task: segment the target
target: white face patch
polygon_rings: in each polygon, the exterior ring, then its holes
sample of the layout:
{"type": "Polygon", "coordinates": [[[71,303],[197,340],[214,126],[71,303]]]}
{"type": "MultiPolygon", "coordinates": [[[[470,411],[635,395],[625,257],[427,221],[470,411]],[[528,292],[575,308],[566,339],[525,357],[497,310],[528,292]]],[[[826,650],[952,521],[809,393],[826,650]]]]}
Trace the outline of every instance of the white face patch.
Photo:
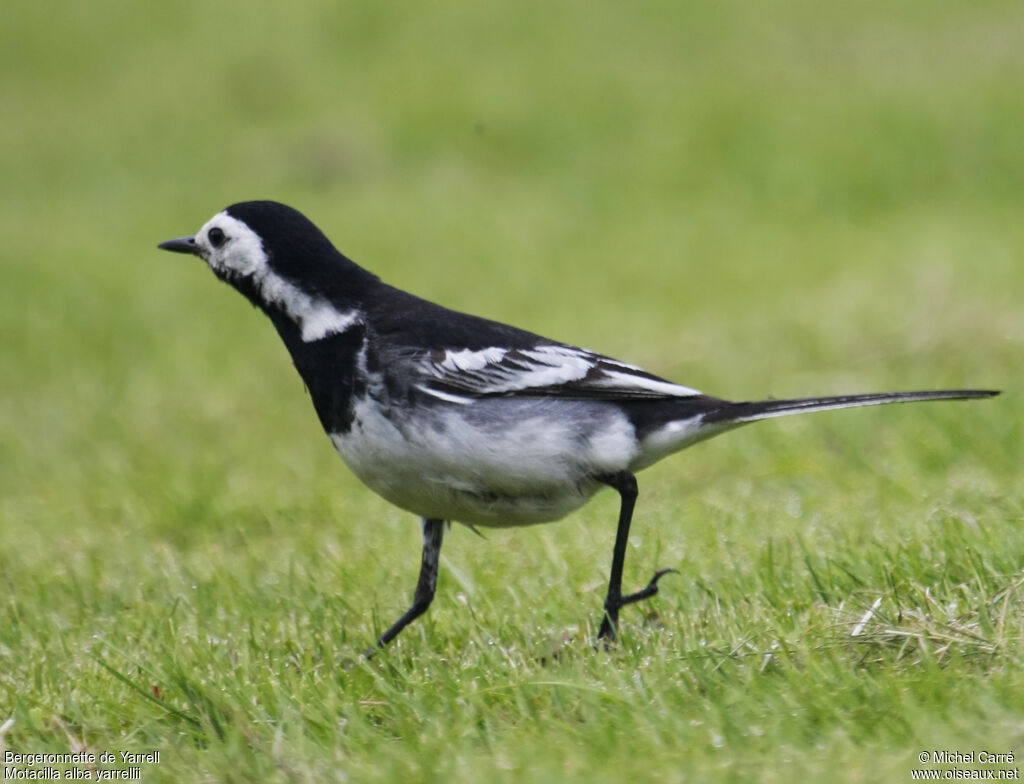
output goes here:
{"type": "Polygon", "coordinates": [[[229,215],[225,212],[220,212],[208,221],[195,236],[195,241],[201,255],[214,270],[234,274],[245,277],[252,277],[269,272],[268,259],[259,236],[243,222],[229,215]],[[210,232],[214,229],[220,229],[226,239],[218,248],[211,241],[210,232]]]}
{"type": "Polygon", "coordinates": [[[303,342],[310,342],[341,333],[362,320],[362,314],[359,310],[340,311],[328,301],[307,294],[272,270],[261,239],[247,224],[221,211],[208,221],[194,237],[201,256],[213,270],[231,277],[251,278],[265,303],[280,307],[300,328],[303,342]],[[216,247],[211,240],[210,232],[215,229],[223,233],[224,240],[216,247]]]}

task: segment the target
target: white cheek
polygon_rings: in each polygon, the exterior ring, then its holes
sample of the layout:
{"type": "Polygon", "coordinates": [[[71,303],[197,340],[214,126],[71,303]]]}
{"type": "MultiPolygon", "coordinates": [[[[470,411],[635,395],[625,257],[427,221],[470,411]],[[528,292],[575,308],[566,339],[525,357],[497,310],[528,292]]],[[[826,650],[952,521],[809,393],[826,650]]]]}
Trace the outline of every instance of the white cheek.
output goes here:
{"type": "Polygon", "coordinates": [[[224,211],[214,216],[202,227],[197,235],[197,242],[204,251],[209,264],[215,269],[228,270],[244,276],[256,276],[267,270],[268,258],[259,236],[243,222],[229,215],[224,211]],[[215,226],[221,229],[228,238],[227,243],[221,248],[211,248],[207,239],[209,230],[215,226]]]}
{"type": "Polygon", "coordinates": [[[224,254],[219,255],[219,262],[222,267],[232,270],[242,275],[251,276],[266,268],[265,258],[255,257],[247,252],[241,252],[233,242],[224,254]]]}

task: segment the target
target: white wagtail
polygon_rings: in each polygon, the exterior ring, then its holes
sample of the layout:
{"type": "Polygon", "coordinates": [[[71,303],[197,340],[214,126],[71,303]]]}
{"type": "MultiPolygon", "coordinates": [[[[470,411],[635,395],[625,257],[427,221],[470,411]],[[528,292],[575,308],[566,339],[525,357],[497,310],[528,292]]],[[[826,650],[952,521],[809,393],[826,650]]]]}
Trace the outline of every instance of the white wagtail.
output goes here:
{"type": "Polygon", "coordinates": [[[628,534],[637,494],[636,472],[687,446],[749,422],[791,414],[898,402],[984,398],[998,392],[972,389],[863,394],[783,400],[731,402],[670,382],[632,365],[497,322],[450,310],[390,286],[346,257],[302,213],[274,201],[254,201],[232,205],[209,220],[196,235],[162,242],[160,249],[200,256],[220,279],[232,285],[272,320],[308,389],[322,425],[344,462],[369,488],[392,503],[422,518],[423,552],[413,605],[376,641],[383,647],[429,607],[435,592],[444,522],[475,526],[520,526],[557,520],[586,503],[604,485],[616,489],[621,500],[608,589],[598,638],[615,639],[620,608],[657,594],[660,569],[642,590],[623,596],[621,586],[628,534]]]}

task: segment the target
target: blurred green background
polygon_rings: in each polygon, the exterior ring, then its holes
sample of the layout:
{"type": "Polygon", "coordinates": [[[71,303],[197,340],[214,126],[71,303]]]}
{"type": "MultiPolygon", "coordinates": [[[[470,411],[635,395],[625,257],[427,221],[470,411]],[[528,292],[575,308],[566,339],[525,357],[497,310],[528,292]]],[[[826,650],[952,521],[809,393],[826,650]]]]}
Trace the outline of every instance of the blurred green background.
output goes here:
{"type": "MultiPolygon", "coordinates": [[[[196,711],[203,633],[182,633],[174,613],[222,618],[226,637],[249,623],[250,653],[275,650],[251,625],[301,617],[282,645],[302,647],[316,626],[348,629],[324,644],[310,679],[275,693],[279,708],[263,717],[243,698],[280,675],[228,664],[249,680],[215,714],[238,731],[200,752],[185,742],[151,778],[200,767],[211,780],[325,780],[390,753],[384,774],[432,778],[414,765],[426,753],[452,780],[493,774],[485,750],[504,749],[504,774],[603,780],[629,744],[579,727],[615,725],[604,701],[551,706],[562,726],[549,746],[501,745],[507,731],[539,720],[517,702],[451,718],[461,686],[399,718],[374,715],[356,741],[330,728],[380,706],[355,702],[359,688],[402,690],[388,668],[347,683],[331,662],[350,655],[404,607],[419,550],[414,522],[362,489],[331,452],[271,325],[193,260],[158,253],[156,242],[190,232],[231,202],[268,197],[292,204],[317,222],[344,252],[392,283],[449,306],[482,314],[635,362],[679,382],[733,399],[968,385],[1009,390],[992,402],[890,410],[763,425],[666,462],[644,475],[630,579],[654,565],[679,565],[684,575],[661,608],[667,628],[683,628],[703,584],[744,617],[743,597],[767,595],[750,573],[769,539],[790,554],[785,595],[763,603],[781,614],[844,606],[840,587],[821,589],[814,557],[871,565],[850,589],[890,591],[896,553],[917,552],[904,577],[916,587],[968,583],[981,606],[1012,583],[1023,559],[1019,371],[1024,338],[1024,5],[1018,2],[709,3],[457,2],[7,3],[0,26],[0,572],[5,595],[0,643],[0,723],[13,716],[7,747],[53,751],[84,734],[102,747],[183,744],[168,705],[196,711]],[[447,714],[467,764],[443,734],[405,759],[394,747],[447,714]],[[115,670],[169,695],[166,705],[146,702],[96,661],[96,649],[122,651],[115,670]],[[949,571],[964,560],[946,523],[975,537],[982,583],[949,571]],[[315,723],[305,711],[332,689],[338,695],[315,723]],[[267,751],[283,733],[288,750],[267,751]]],[[[597,612],[612,535],[614,499],[602,499],[560,527],[496,534],[486,543],[454,531],[434,619],[404,641],[405,665],[446,655],[485,680],[548,677],[527,654],[514,678],[495,660],[461,654],[479,638],[535,653],[597,612]]],[[[944,708],[914,706],[891,728],[869,731],[893,707],[854,693],[855,728],[833,715],[768,732],[761,744],[730,724],[693,731],[697,717],[742,697],[708,696],[706,683],[678,697],[694,709],[661,729],[687,743],[701,778],[793,769],[829,778],[829,749],[839,743],[850,779],[872,779],[880,755],[905,777],[917,742],[958,739],[957,722],[914,723],[944,708]],[[771,765],[779,744],[792,746],[787,765],[771,765]]],[[[585,680],[596,695],[637,661],[590,662],[585,646],[561,678],[585,680]]],[[[1019,688],[1020,617],[1016,603],[1001,635],[999,669],[1019,688]]],[[[1021,717],[992,694],[970,714],[1012,736],[1021,717]]],[[[686,656],[707,634],[666,641],[656,633],[640,647],[683,654],[666,672],[688,673],[686,656]]],[[[824,682],[793,709],[802,716],[849,685],[824,682]]],[[[652,770],[669,779],[680,758],[648,749],[652,770]]],[[[647,715],[642,691],[613,698],[629,716],[647,715]]],[[[971,694],[990,673],[987,666],[957,672],[971,694]]],[[[899,694],[906,674],[897,666],[886,687],[899,694]]]]}

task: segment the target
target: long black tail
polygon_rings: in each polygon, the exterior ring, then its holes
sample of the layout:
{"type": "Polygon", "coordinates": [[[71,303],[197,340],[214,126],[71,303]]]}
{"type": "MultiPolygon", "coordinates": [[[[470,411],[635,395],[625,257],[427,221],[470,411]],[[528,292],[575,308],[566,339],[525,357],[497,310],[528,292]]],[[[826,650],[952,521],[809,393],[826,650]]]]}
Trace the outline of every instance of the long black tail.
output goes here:
{"type": "Polygon", "coordinates": [[[705,415],[702,424],[741,424],[758,420],[795,414],[883,404],[941,400],[962,400],[993,397],[1000,391],[988,390],[969,390],[946,390],[859,394],[783,400],[771,400],[744,402],[732,402],[712,410],[705,415]]]}

